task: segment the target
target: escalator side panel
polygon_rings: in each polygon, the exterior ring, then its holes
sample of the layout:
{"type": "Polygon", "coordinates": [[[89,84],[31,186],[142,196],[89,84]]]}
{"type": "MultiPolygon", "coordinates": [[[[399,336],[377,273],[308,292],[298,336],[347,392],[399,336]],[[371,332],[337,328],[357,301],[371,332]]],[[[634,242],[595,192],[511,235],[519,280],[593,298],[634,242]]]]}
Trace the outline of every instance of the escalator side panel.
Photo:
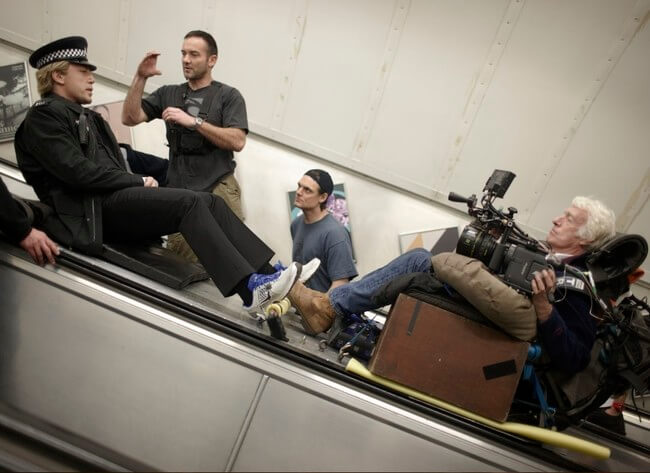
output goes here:
{"type": "Polygon", "coordinates": [[[429,438],[416,436],[411,432],[396,429],[387,423],[377,422],[368,422],[368,417],[363,413],[337,405],[315,396],[306,396],[299,390],[286,384],[271,380],[268,384],[232,471],[264,471],[270,464],[280,471],[308,471],[325,467],[330,471],[375,471],[380,467],[386,471],[500,471],[503,467],[503,459],[496,463],[491,463],[489,458],[480,458],[475,454],[480,450],[449,453],[456,447],[456,439],[439,431],[435,444],[429,438]],[[274,442],[268,442],[267,433],[274,431],[274,442]]]}
{"type": "Polygon", "coordinates": [[[0,398],[8,404],[76,432],[151,465],[172,470],[223,470],[261,375],[205,349],[161,332],[128,317],[118,316],[110,309],[87,299],[72,297],[66,292],[24,274],[9,271],[6,266],[0,265],[0,287],[5,315],[0,320],[0,398]]]}
{"type": "Polygon", "coordinates": [[[446,425],[370,395],[204,326],[199,325],[59,267],[41,268],[0,250],[0,293],[3,297],[0,336],[0,401],[130,458],[163,470],[288,469],[378,469],[443,470],[557,470],[552,464],[446,425]]]}

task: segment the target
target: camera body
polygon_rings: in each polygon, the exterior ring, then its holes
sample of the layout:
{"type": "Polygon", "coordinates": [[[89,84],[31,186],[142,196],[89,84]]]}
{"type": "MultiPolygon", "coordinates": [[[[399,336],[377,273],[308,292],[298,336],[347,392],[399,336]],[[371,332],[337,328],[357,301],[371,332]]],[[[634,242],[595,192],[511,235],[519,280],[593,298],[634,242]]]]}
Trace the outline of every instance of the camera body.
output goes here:
{"type": "Polygon", "coordinates": [[[523,293],[532,294],[531,283],[534,273],[550,266],[547,257],[548,251],[536,240],[530,237],[517,226],[513,218],[518,210],[510,206],[507,213],[495,208],[493,204],[495,199],[503,197],[516,176],[511,171],[495,170],[485,185],[481,205],[477,205],[477,197],[473,195],[467,198],[453,192],[449,193],[449,201],[468,203],[468,214],[476,219],[463,229],[456,248],[457,253],[480,260],[487,266],[489,270],[502,279],[506,284],[523,293]]]}

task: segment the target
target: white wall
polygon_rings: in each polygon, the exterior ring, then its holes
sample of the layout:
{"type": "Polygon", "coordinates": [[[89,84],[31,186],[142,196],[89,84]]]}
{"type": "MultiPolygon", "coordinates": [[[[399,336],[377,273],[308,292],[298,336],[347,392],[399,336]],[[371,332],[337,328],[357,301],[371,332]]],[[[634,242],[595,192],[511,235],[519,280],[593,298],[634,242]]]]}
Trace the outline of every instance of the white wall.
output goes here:
{"type": "MultiPolygon", "coordinates": [[[[517,0],[461,1],[453,0],[312,1],[300,0],[194,1],[184,6],[181,19],[177,2],[124,1],[118,2],[63,0],[54,4],[45,0],[6,1],[0,23],[0,65],[26,59],[29,51],[51,39],[74,33],[90,37],[90,57],[100,66],[98,74],[117,82],[97,83],[94,104],[120,100],[144,50],[160,49],[163,76],[148,84],[181,81],[178,52],[183,32],[196,27],[214,30],[221,50],[215,77],[240,88],[247,100],[252,131],[247,146],[237,159],[247,221],[287,262],[290,252],[287,192],[305,170],[316,166],[331,170],[336,182],[345,182],[349,200],[354,245],[362,274],[398,255],[398,233],[448,226],[464,219],[461,213],[438,203],[446,190],[478,194],[494,166],[514,170],[519,174],[507,196],[507,204],[519,207],[533,234],[542,237],[550,219],[578,192],[600,196],[619,212],[619,229],[647,234],[650,228],[650,173],[648,163],[650,112],[650,63],[647,59],[650,31],[647,27],[650,0],[585,0],[563,1],[517,0]],[[164,24],[167,34],[156,34],[164,24]]],[[[166,154],[161,122],[153,122],[133,129],[136,148],[160,155],[166,154]]],[[[0,143],[0,157],[15,160],[12,143],[0,143]]],[[[33,101],[36,97],[34,74],[30,69],[33,101]]]]}
{"type": "MultiPolygon", "coordinates": [[[[288,191],[295,190],[297,181],[306,170],[316,167],[324,169],[331,173],[335,183],[345,183],[351,220],[353,244],[360,274],[364,274],[384,264],[399,254],[398,234],[402,233],[457,225],[462,226],[467,220],[465,215],[424,199],[407,195],[402,191],[391,189],[384,185],[342,169],[255,134],[250,134],[245,149],[237,155],[237,165],[236,175],[242,186],[244,211],[247,224],[272,248],[284,263],[291,261],[291,247],[288,191]]],[[[165,158],[168,150],[165,144],[164,126],[163,121],[157,120],[133,127],[133,140],[136,148],[165,158]]],[[[124,99],[126,89],[122,86],[98,77],[93,96],[93,104],[114,102],[124,99]]],[[[16,48],[0,44],[0,64],[18,62],[26,59],[27,55],[16,48]]],[[[0,157],[15,162],[13,142],[0,143],[0,157]]],[[[32,77],[32,101],[39,99],[35,87],[36,79],[32,77]]],[[[476,192],[480,191],[481,183],[477,183],[476,192]]]]}
{"type": "Polygon", "coordinates": [[[214,33],[221,48],[215,77],[240,89],[247,101],[252,131],[446,205],[446,194],[452,190],[471,191],[496,168],[512,170],[519,176],[506,197],[507,204],[519,207],[521,222],[542,231],[548,220],[571,194],[595,194],[617,211],[620,231],[648,231],[638,217],[645,214],[650,192],[650,168],[647,164],[650,120],[650,27],[650,0],[185,0],[174,0],[5,0],[0,18],[0,38],[29,49],[65,35],[80,34],[89,38],[91,59],[99,66],[98,74],[127,85],[145,51],[160,50],[159,65],[163,75],[149,79],[148,91],[162,84],[183,81],[178,57],[183,34],[198,27],[214,33]]]}

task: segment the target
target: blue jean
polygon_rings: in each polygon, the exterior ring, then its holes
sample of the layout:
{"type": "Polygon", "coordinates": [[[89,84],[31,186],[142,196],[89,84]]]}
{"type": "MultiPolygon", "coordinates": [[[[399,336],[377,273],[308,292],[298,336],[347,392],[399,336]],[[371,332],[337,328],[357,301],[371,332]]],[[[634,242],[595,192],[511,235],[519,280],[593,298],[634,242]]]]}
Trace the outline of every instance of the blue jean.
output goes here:
{"type": "Polygon", "coordinates": [[[335,288],[328,295],[335,312],[339,315],[360,314],[365,311],[377,308],[372,302],[372,297],[376,291],[395,278],[401,275],[417,272],[427,272],[431,270],[431,254],[427,249],[417,248],[403,254],[393,260],[383,267],[368,274],[361,279],[335,288]]]}

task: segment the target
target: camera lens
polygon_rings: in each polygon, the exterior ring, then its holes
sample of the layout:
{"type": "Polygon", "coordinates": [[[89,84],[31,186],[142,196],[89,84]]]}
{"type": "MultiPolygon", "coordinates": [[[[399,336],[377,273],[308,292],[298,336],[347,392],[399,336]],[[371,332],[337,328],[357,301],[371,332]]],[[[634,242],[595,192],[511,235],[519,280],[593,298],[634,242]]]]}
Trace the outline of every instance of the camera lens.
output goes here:
{"type": "Polygon", "coordinates": [[[497,243],[493,237],[487,233],[471,226],[467,226],[463,231],[458,241],[456,251],[460,254],[477,259],[483,262],[484,264],[489,265],[493,253],[497,243]]]}

